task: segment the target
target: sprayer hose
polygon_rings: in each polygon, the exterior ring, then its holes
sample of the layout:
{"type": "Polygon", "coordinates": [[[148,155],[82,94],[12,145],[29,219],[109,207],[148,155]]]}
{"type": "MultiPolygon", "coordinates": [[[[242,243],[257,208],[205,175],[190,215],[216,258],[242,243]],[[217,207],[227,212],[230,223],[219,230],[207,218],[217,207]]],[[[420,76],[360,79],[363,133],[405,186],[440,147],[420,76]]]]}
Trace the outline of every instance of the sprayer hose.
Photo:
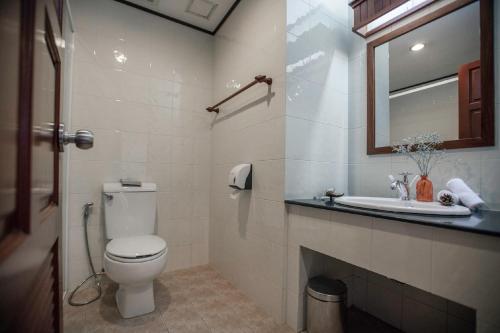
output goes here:
{"type": "Polygon", "coordinates": [[[99,299],[102,294],[102,290],[99,277],[100,275],[104,275],[104,273],[96,273],[92,260],[90,250],[89,244],[88,229],[88,220],[90,207],[94,204],[92,203],[88,203],[84,205],[84,215],[83,213],[84,221],[84,232],[86,248],[87,255],[92,273],[90,276],[89,276],[72,291],[68,299],[68,303],[73,306],[81,306],[89,304],[99,299]],[[89,279],[94,278],[95,282],[96,288],[98,292],[97,296],[93,298],[88,301],[82,302],[81,303],[73,301],[74,296],[82,286],[86,284],[89,279]]]}

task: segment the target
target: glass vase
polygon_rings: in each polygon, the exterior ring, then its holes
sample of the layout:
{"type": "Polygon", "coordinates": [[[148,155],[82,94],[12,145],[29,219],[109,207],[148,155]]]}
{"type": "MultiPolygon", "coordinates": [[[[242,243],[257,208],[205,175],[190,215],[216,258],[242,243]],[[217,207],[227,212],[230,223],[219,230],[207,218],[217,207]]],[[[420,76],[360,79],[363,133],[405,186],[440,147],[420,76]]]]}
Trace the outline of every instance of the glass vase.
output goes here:
{"type": "Polygon", "coordinates": [[[433,186],[432,181],[428,179],[428,176],[423,176],[421,175],[419,180],[416,185],[416,197],[417,201],[428,202],[432,202],[433,200],[433,186]]]}

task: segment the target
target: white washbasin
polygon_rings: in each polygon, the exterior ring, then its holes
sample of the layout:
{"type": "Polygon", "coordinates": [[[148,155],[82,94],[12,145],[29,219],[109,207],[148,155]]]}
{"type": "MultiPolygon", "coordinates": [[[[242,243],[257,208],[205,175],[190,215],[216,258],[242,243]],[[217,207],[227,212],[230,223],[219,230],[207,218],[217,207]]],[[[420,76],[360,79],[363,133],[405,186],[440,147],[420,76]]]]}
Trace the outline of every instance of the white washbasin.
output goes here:
{"type": "Polygon", "coordinates": [[[466,207],[458,205],[449,207],[441,205],[439,202],[421,202],[413,200],[408,201],[404,201],[400,199],[377,197],[367,197],[345,196],[344,197],[336,198],[335,203],[354,207],[395,212],[435,215],[445,215],[466,216],[471,214],[471,211],[466,207]]]}

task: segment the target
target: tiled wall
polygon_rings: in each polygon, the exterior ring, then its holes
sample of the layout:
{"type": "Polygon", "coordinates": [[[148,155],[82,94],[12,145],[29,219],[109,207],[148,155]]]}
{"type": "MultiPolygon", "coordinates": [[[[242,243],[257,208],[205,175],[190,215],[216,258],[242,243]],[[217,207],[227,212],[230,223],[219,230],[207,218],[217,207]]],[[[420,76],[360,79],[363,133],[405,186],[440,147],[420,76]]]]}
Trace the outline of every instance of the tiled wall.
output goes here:
{"type": "MultiPolygon", "coordinates": [[[[349,58],[349,143],[348,147],[349,177],[349,195],[386,196],[396,196],[389,188],[388,174],[396,174],[406,171],[416,174],[418,170],[413,163],[395,155],[366,155],[366,43],[380,36],[379,34],[365,40],[355,34],[351,34],[352,46],[349,58]]],[[[500,68],[500,20],[494,20],[495,28],[495,35],[496,113],[495,118],[496,126],[496,147],[453,150],[448,151],[446,160],[442,161],[431,173],[430,178],[434,184],[435,193],[442,189],[450,178],[461,177],[488,202],[495,203],[500,202],[500,151],[500,135],[498,131],[500,124],[500,117],[498,113],[500,106],[500,92],[499,88],[500,68]]],[[[445,0],[422,11],[417,17],[429,13],[437,8],[452,1],[445,0]]],[[[408,19],[398,23],[395,27],[389,28],[393,30],[412,19],[408,19]]],[[[495,16],[500,17],[500,6],[495,6],[495,16]]],[[[412,193],[416,193],[413,188],[412,193]]]]}
{"type": "MultiPolygon", "coordinates": [[[[381,279],[365,272],[369,271],[403,283],[476,310],[476,333],[498,332],[500,328],[498,309],[500,305],[500,244],[495,237],[439,228],[418,225],[356,215],[296,206],[291,206],[288,210],[288,235],[287,296],[286,300],[287,316],[287,324],[293,328],[303,329],[303,299],[308,276],[314,276],[324,272],[321,260],[305,260],[301,249],[305,247],[364,269],[353,274],[358,277],[351,287],[351,295],[355,304],[376,314],[396,326],[402,327],[404,313],[397,302],[390,302],[392,310],[384,303],[370,303],[370,298],[382,297],[392,297],[396,300],[402,297],[401,290],[387,284],[387,279],[381,279]],[[376,285],[362,291],[364,282],[376,285]],[[352,294],[360,290],[361,294],[352,294]]],[[[426,303],[422,299],[418,303],[426,303]]]]}
{"type": "Polygon", "coordinates": [[[282,304],[284,283],[283,278],[285,254],[285,225],[283,196],[284,173],[285,103],[284,92],[285,70],[285,0],[246,0],[239,4],[215,37],[213,92],[216,102],[252,80],[255,75],[262,74],[272,77],[273,81],[272,87],[262,84],[253,87],[223,106],[219,115],[211,114],[213,119],[212,138],[212,154],[210,220],[210,264],[261,306],[279,322],[283,321],[282,304]],[[253,190],[243,193],[235,200],[230,198],[231,191],[227,184],[228,174],[231,168],[240,163],[253,163],[253,190]]]}
{"type": "Polygon", "coordinates": [[[389,44],[379,46],[375,50],[375,66],[377,69],[375,73],[375,108],[377,111],[377,115],[375,125],[375,141],[377,145],[384,146],[390,144],[390,135],[391,131],[390,124],[390,102],[389,97],[390,81],[389,48],[389,44]]]}
{"type": "Polygon", "coordinates": [[[384,276],[303,247],[300,254],[300,260],[304,265],[304,271],[308,279],[318,275],[325,276],[331,279],[340,279],[346,284],[348,293],[347,298],[347,307],[353,306],[378,318],[396,328],[408,333],[433,332],[442,332],[465,333],[475,332],[476,318],[475,310],[465,306],[384,276]]]}
{"type": "Polygon", "coordinates": [[[340,192],[347,191],[347,122],[348,100],[348,70],[350,42],[350,33],[347,0],[287,0],[287,55],[286,78],[287,90],[286,95],[286,169],[285,194],[286,198],[306,198],[322,193],[327,188],[333,187],[340,192]]]}
{"type": "Polygon", "coordinates": [[[210,117],[203,109],[212,103],[212,81],[213,37],[110,0],[70,0],[76,28],[76,38],[71,123],[69,127],[72,131],[83,128],[92,130],[95,135],[95,147],[84,152],[70,147],[69,196],[69,288],[73,287],[89,274],[83,239],[82,205],[89,200],[95,203],[90,220],[90,234],[93,259],[100,270],[105,241],[103,231],[103,212],[101,208],[101,188],[103,182],[117,181],[121,178],[131,178],[158,183],[158,234],[167,241],[169,249],[167,269],[171,270],[208,263],[209,186],[210,168],[210,117]]]}
{"type": "Polygon", "coordinates": [[[395,98],[390,101],[390,130],[386,132],[390,134],[391,139],[390,142],[396,142],[409,136],[415,136],[429,131],[441,133],[440,134],[442,140],[457,140],[459,131],[458,120],[454,121],[449,120],[456,118],[458,107],[458,81],[440,86],[395,98]],[[407,125],[411,123],[411,127],[407,125]]]}

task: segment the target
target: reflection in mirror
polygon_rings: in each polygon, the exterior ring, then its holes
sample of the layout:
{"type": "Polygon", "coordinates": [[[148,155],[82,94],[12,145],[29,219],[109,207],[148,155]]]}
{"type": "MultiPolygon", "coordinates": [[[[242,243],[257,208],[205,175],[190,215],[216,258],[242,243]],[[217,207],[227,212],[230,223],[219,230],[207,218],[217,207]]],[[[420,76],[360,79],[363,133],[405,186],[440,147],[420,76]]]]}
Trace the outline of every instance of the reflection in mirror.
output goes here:
{"type": "Polygon", "coordinates": [[[432,132],[438,133],[443,140],[456,140],[466,138],[481,137],[481,101],[480,52],[481,47],[480,10],[479,1],[473,3],[389,41],[375,47],[374,57],[375,105],[375,147],[389,146],[406,137],[432,132]]]}

